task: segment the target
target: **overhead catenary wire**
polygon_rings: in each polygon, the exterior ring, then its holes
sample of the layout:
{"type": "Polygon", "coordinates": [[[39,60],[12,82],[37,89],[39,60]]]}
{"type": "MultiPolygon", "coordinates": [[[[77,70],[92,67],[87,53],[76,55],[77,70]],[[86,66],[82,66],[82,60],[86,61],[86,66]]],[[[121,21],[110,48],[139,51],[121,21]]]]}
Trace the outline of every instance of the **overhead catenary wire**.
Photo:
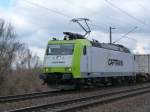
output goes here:
{"type": "Polygon", "coordinates": [[[146,7],[143,5],[139,3],[137,3],[140,8],[143,9],[145,14],[144,14],[146,18],[149,18],[150,20],[150,15],[149,14],[150,10],[146,7]]]}
{"type": "MultiPolygon", "coordinates": [[[[27,1],[29,0],[24,0],[25,2],[33,6],[35,6],[41,8],[42,8],[51,12],[65,17],[69,19],[72,19],[73,17],[59,11],[49,8],[46,7],[33,2],[27,1]]],[[[101,28],[101,26],[91,23],[88,24],[96,27],[101,28]]]]}
{"type": "Polygon", "coordinates": [[[135,26],[132,30],[128,31],[127,33],[122,36],[120,36],[122,37],[118,39],[113,42],[114,43],[115,43],[126,37],[127,37],[128,34],[134,31],[139,27],[135,26]]]}
{"type": "MultiPolygon", "coordinates": [[[[139,26],[135,26],[134,28],[126,33],[122,36],[120,36],[122,37],[113,42],[115,43],[121,40],[122,39],[126,38],[125,37],[129,39],[135,40],[137,43],[137,40],[131,37],[131,38],[127,36],[127,35],[137,29],[139,26]]],[[[119,8],[119,10],[124,11],[122,12],[126,14],[127,15],[131,17],[129,18],[136,19],[136,21],[140,22],[142,24],[146,24],[144,22],[137,18],[131,15],[127,12],[119,8]]],[[[102,26],[97,25],[89,23],[89,25],[100,28],[102,28],[102,26]]],[[[71,5],[76,6],[74,5],[73,4],[73,3],[69,1],[65,1],[71,5]]],[[[82,7],[78,6],[80,8],[84,8],[86,7],[82,7]]],[[[114,8],[113,6],[112,8],[114,8]]],[[[94,11],[94,13],[95,13],[95,12],[94,11]]],[[[101,13],[100,12],[100,14],[101,14],[101,13]]],[[[132,25],[133,25],[133,24],[132,23],[132,25]]]]}
{"type": "Polygon", "coordinates": [[[61,15],[67,18],[71,19],[72,17],[63,13],[59,11],[53,10],[55,9],[48,8],[44,6],[40,5],[36,3],[31,2],[27,0],[24,1],[28,3],[31,5],[45,9],[56,14],[61,15]]]}
{"type": "Polygon", "coordinates": [[[132,37],[126,36],[126,38],[130,39],[136,42],[138,42],[138,40],[132,37]]]}
{"type": "MultiPolygon", "coordinates": [[[[26,2],[31,5],[41,8],[42,8],[51,12],[65,17],[69,19],[72,19],[73,17],[59,11],[49,8],[46,7],[38,4],[36,3],[31,2],[27,0],[23,0],[26,2]]],[[[91,25],[96,26],[100,28],[101,26],[93,24],[94,23],[89,23],[89,25],[91,25]]]]}
{"type": "MultiPolygon", "coordinates": [[[[28,3],[29,3],[29,4],[37,7],[42,8],[51,12],[65,17],[69,19],[72,19],[73,17],[59,11],[49,8],[46,7],[38,4],[36,3],[31,2],[27,0],[24,1],[28,3]]],[[[117,43],[115,42],[118,41],[125,37],[128,37],[125,35],[127,35],[137,28],[138,27],[135,28],[128,32],[119,39],[113,42],[113,43],[117,43]]],[[[101,26],[93,24],[94,23],[89,23],[90,25],[98,27],[102,27],[101,26]]],[[[130,15],[126,12],[124,10],[124,12],[133,18],[137,20],[137,18],[135,18],[135,17],[130,15]]],[[[122,12],[123,10],[119,8],[122,12]]],[[[111,5],[112,3],[109,2],[111,5]]],[[[108,0],[104,0],[107,1],[108,2],[108,0]]],[[[118,8],[117,6],[116,8],[118,8]]],[[[139,20],[138,19],[138,21],[139,21],[139,20]]],[[[141,22],[141,21],[140,20],[140,22],[141,22]]]]}
{"type": "MultiPolygon", "coordinates": [[[[61,15],[70,19],[74,18],[73,17],[59,11],[57,11],[53,9],[45,7],[36,3],[31,2],[27,0],[24,1],[28,3],[31,5],[42,8],[57,14],[60,15],[61,15]]],[[[105,1],[115,8],[119,9],[119,10],[132,18],[139,22],[143,24],[146,24],[144,22],[137,18],[131,15],[125,11],[121,9],[107,0],[105,0],[105,1]]],[[[99,26],[94,24],[93,24],[95,26],[99,26]]]]}
{"type": "MultiPolygon", "coordinates": [[[[99,12],[92,10],[91,10],[87,12],[92,12],[94,14],[100,15],[104,17],[106,18],[104,19],[112,20],[113,18],[114,21],[118,21],[122,22],[122,20],[121,20],[118,18],[114,18],[108,15],[104,15],[106,14],[102,12],[104,11],[99,12]]],[[[74,3],[70,1],[64,1],[70,5],[74,6],[72,7],[81,8],[87,10],[88,10],[88,8],[83,6],[84,5],[81,6],[77,5],[79,6],[74,5],[74,3]]],[[[133,26],[135,24],[133,24],[128,21],[123,21],[124,24],[126,23],[133,26]]],[[[93,24],[93,26],[95,26],[99,28],[100,26],[101,28],[101,26],[95,25],[93,24]]],[[[107,24],[106,23],[102,25],[103,27],[105,25],[106,27],[107,24]]],[[[109,24],[111,24],[111,21],[106,22],[109,24]]],[[[105,2],[105,1],[104,0],[104,2],[105,2]]],[[[111,6],[111,8],[112,8],[112,7],[111,6]]],[[[108,26],[109,26],[110,25],[108,25],[108,26]]],[[[91,25],[92,25],[92,24],[91,24],[91,25]]]]}
{"type": "Polygon", "coordinates": [[[106,2],[107,3],[113,7],[117,9],[121,12],[125,14],[131,18],[144,25],[145,25],[145,22],[139,19],[125,11],[114,4],[109,1],[110,0],[105,0],[106,2]]]}

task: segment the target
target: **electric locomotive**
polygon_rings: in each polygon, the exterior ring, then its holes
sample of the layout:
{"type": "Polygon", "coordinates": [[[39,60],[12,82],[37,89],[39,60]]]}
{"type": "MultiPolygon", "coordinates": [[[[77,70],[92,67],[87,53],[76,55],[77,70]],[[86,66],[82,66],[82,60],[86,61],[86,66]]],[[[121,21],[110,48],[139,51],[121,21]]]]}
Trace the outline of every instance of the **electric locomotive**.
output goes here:
{"type": "Polygon", "coordinates": [[[49,86],[57,88],[62,87],[69,87],[67,88],[78,87],[84,85],[94,85],[99,83],[103,83],[105,84],[109,82],[113,83],[114,82],[119,79],[124,80],[128,78],[128,80],[130,80],[135,78],[134,66],[134,56],[130,53],[129,49],[121,45],[115,44],[105,43],[101,43],[96,40],[91,41],[87,39],[82,35],[74,33],[66,32],[64,32],[65,35],[63,40],[59,40],[55,39],[49,41],[47,47],[44,59],[43,66],[43,73],[41,77],[49,86]]]}

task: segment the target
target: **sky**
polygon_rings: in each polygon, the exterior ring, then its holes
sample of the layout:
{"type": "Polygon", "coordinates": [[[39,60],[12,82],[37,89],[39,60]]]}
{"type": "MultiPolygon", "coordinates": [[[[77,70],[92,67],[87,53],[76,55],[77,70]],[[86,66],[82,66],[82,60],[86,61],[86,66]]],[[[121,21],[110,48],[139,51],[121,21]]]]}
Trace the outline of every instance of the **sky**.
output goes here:
{"type": "Polygon", "coordinates": [[[19,41],[27,44],[33,53],[43,58],[46,46],[48,41],[54,37],[59,39],[63,38],[63,32],[67,31],[80,33],[84,35],[84,31],[76,24],[69,21],[74,18],[79,18],[83,17],[92,20],[89,22],[92,32],[86,37],[89,39],[96,39],[102,42],[109,42],[109,26],[116,28],[112,30],[112,34],[113,42],[120,38],[123,38],[115,43],[121,44],[129,48],[133,53],[140,54],[150,54],[150,27],[149,29],[150,23],[150,10],[149,6],[150,2],[149,0],[0,0],[0,18],[12,24],[14,28],[17,33],[19,41]]]}
{"type": "Polygon", "coordinates": [[[1,0],[0,2],[0,6],[6,8],[4,7],[9,7],[10,1],[11,0],[1,0]]]}

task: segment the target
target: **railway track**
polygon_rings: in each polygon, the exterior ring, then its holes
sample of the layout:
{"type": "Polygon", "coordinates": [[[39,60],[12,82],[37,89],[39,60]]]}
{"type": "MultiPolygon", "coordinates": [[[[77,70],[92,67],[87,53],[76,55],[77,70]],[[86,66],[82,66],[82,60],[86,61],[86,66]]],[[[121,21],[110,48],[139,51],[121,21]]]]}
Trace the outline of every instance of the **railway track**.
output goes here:
{"type": "MultiPolygon", "coordinates": [[[[56,96],[60,95],[58,96],[63,95],[72,94],[76,94],[80,92],[83,93],[93,91],[97,91],[93,89],[89,90],[81,91],[67,90],[62,90],[64,91],[58,90],[51,91],[41,92],[31,93],[27,94],[17,95],[4,96],[0,96],[0,104],[5,103],[9,103],[21,101],[35,99],[35,98],[50,97],[56,96]]],[[[110,87],[106,87],[105,89],[110,89],[110,87]]],[[[102,88],[98,90],[104,89],[102,88]]]]}
{"type": "MultiPolygon", "coordinates": [[[[94,91],[94,89],[90,89],[90,90],[81,91],[67,90],[62,90],[64,91],[59,90],[49,91],[43,92],[39,92],[26,94],[16,95],[4,96],[0,96],[0,104],[5,103],[9,103],[21,101],[34,99],[37,98],[47,97],[51,97],[59,95],[59,96],[62,95],[71,94],[75,94],[80,92],[84,93],[87,92],[94,91]]],[[[106,88],[105,89],[110,89],[110,87],[104,87],[106,88]]],[[[101,87],[101,89],[98,90],[104,89],[103,87],[102,89],[101,87]]]]}
{"type": "MultiPolygon", "coordinates": [[[[56,90],[43,92],[39,92],[26,94],[16,95],[4,96],[0,96],[0,104],[5,103],[9,103],[21,101],[25,100],[29,100],[37,98],[47,97],[51,97],[59,95],[60,97],[60,95],[71,94],[75,94],[80,92],[83,93],[93,91],[97,91],[97,89],[96,90],[94,89],[89,89],[91,90],[78,91],[74,91],[70,90],[64,91],[56,90]]],[[[102,87],[99,89],[98,90],[102,90],[113,89],[113,87],[102,87]]]]}
{"type": "MultiPolygon", "coordinates": [[[[97,89],[90,89],[88,90],[81,91],[77,90],[78,91],[70,90],[66,90],[60,91],[62,90],[56,90],[43,92],[39,92],[26,94],[16,95],[4,96],[0,96],[0,104],[5,103],[9,103],[21,101],[34,99],[37,98],[47,97],[51,97],[59,95],[59,96],[62,95],[73,94],[84,93],[92,91],[97,91],[97,89]]],[[[99,90],[104,90],[102,89],[108,90],[106,89],[110,89],[113,87],[103,87],[98,89],[99,90]]]]}
{"type": "Polygon", "coordinates": [[[122,99],[135,96],[138,95],[150,92],[150,84],[149,86],[141,87],[128,88],[121,90],[123,89],[118,89],[114,91],[110,91],[105,93],[100,94],[81,97],[69,100],[61,101],[53,103],[41,105],[39,105],[28,107],[12,110],[8,111],[11,112],[29,112],[36,111],[41,112],[45,111],[52,112],[67,112],[79,110],[82,108],[84,108],[98,104],[108,103],[114,101],[121,99],[122,99]]]}
{"type": "Polygon", "coordinates": [[[62,91],[57,90],[53,91],[49,91],[43,92],[39,92],[27,94],[18,95],[6,96],[0,96],[0,103],[8,103],[20,101],[25,100],[37,98],[45,97],[56,96],[61,94],[65,94],[69,93],[66,91],[62,91]]]}

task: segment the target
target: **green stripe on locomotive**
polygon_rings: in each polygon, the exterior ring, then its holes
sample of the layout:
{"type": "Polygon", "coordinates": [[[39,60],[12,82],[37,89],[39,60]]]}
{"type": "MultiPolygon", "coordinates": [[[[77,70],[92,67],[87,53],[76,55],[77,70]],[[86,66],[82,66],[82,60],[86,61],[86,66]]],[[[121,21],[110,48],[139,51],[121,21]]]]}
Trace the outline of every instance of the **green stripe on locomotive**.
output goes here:
{"type": "MultiPolygon", "coordinates": [[[[85,39],[77,39],[75,40],[60,40],[50,41],[49,40],[48,45],[55,44],[74,44],[74,50],[72,60],[71,67],[47,67],[45,68],[44,66],[43,70],[43,74],[44,73],[48,75],[52,75],[49,73],[71,73],[73,76],[73,78],[81,78],[80,66],[81,58],[82,54],[83,56],[83,50],[84,46],[91,46],[91,44],[89,40],[85,39]]],[[[45,54],[46,56],[46,53],[45,54]]]]}

